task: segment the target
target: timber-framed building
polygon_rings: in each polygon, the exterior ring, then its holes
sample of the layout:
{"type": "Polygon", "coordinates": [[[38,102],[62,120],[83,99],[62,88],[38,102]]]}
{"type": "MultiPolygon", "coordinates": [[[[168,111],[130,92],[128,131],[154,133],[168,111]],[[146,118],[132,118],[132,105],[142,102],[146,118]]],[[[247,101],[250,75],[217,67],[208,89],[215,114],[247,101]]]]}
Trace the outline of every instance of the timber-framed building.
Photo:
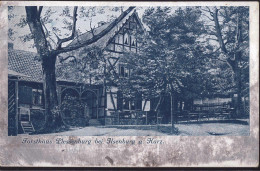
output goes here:
{"type": "MultiPolygon", "coordinates": [[[[44,111],[44,101],[41,63],[36,53],[13,49],[11,42],[8,46],[8,76],[9,80],[8,85],[9,89],[8,94],[9,135],[16,135],[18,130],[22,133],[29,133],[34,131],[36,126],[31,123],[32,111],[44,111]]],[[[126,120],[131,118],[131,123],[127,122],[123,124],[132,124],[138,122],[133,117],[133,111],[150,111],[150,101],[145,100],[140,97],[133,101],[128,101],[118,92],[117,87],[112,85],[106,81],[101,84],[97,84],[86,81],[79,81],[73,72],[69,73],[63,73],[61,64],[56,64],[57,86],[58,101],[60,105],[67,96],[72,96],[76,99],[85,103],[84,112],[89,118],[89,125],[104,125],[119,124],[119,113],[124,111],[126,120]]],[[[121,77],[128,77],[131,73],[130,69],[120,63],[120,56],[126,51],[130,51],[138,53],[138,43],[135,37],[132,33],[138,30],[145,30],[136,11],[133,8],[122,13],[117,19],[118,21],[116,25],[112,26],[113,22],[99,22],[98,27],[77,37],[67,46],[72,46],[80,41],[89,39],[96,34],[100,33],[109,27],[110,31],[90,46],[96,46],[104,50],[104,53],[109,54],[106,60],[106,67],[105,72],[115,74],[121,77]]],[[[72,54],[77,58],[81,58],[80,49],[61,55],[61,58],[72,54]]]]}

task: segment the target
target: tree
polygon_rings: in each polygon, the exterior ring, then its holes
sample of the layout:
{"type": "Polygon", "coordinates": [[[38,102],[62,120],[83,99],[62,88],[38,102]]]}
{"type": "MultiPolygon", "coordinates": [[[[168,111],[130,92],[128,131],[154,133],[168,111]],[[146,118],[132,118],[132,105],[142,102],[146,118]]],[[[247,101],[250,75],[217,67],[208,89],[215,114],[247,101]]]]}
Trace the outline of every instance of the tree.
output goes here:
{"type": "Polygon", "coordinates": [[[130,77],[122,77],[118,79],[117,83],[123,92],[131,97],[138,93],[143,95],[143,97],[147,99],[157,97],[159,98],[155,111],[163,110],[162,103],[166,96],[170,96],[172,132],[176,131],[174,126],[175,104],[177,95],[179,94],[189,87],[188,83],[184,84],[187,77],[192,78],[192,75],[201,72],[196,71],[202,67],[204,58],[202,58],[203,51],[197,39],[203,32],[203,23],[199,21],[201,12],[198,8],[179,8],[173,14],[170,8],[166,7],[164,8],[159,7],[155,8],[150,8],[146,10],[143,17],[143,21],[149,29],[147,34],[139,35],[137,42],[138,42],[138,53],[127,53],[119,60],[132,68],[130,77]]]}
{"type": "Polygon", "coordinates": [[[216,60],[224,62],[228,65],[232,72],[233,83],[235,85],[232,87],[237,95],[237,103],[235,104],[236,114],[241,116],[241,95],[242,87],[244,87],[245,79],[248,74],[249,58],[249,7],[215,7],[211,8],[207,7],[201,10],[206,12],[205,16],[213,23],[208,25],[208,33],[211,37],[208,39],[213,39],[218,43],[219,47],[216,51],[217,56],[216,60]]]}
{"type": "MultiPolygon", "coordinates": [[[[63,124],[62,122],[61,115],[54,111],[58,105],[56,87],[56,81],[55,66],[58,55],[64,53],[76,50],[80,48],[85,47],[94,43],[109,32],[121,19],[131,11],[135,7],[130,7],[120,15],[120,17],[114,20],[108,27],[98,34],[94,35],[90,39],[79,42],[71,46],[66,46],[66,42],[67,43],[74,39],[77,35],[77,31],[76,27],[78,16],[78,7],[74,7],[72,15],[70,14],[70,10],[67,6],[60,15],[68,18],[63,20],[65,27],[70,33],[65,33],[65,36],[61,34],[60,28],[52,27],[51,30],[46,27],[46,24],[54,22],[52,18],[56,12],[48,8],[43,15],[43,6],[38,7],[34,6],[25,6],[26,15],[26,19],[21,19],[21,22],[16,25],[23,27],[28,24],[30,30],[30,34],[24,36],[24,39],[33,39],[34,43],[41,60],[43,73],[43,88],[45,103],[45,123],[43,131],[44,132],[53,130],[59,127],[63,124]],[[50,34],[55,34],[55,40],[50,34]]],[[[86,11],[83,6],[82,8],[80,8],[81,15],[86,17],[96,14],[94,9],[86,11]]],[[[9,30],[9,35],[12,36],[12,30],[9,30]]],[[[14,16],[10,15],[10,19],[14,16]]]]}

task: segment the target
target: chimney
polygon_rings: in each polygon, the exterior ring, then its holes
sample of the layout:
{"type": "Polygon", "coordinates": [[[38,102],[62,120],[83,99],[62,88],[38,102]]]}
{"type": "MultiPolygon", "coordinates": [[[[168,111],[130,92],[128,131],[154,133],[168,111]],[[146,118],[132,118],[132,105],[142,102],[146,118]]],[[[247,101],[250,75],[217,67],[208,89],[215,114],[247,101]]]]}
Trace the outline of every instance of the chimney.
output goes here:
{"type": "Polygon", "coordinates": [[[99,21],[101,22],[98,22],[98,27],[102,26],[103,25],[107,23],[103,21],[99,21]]]}
{"type": "Polygon", "coordinates": [[[8,42],[8,49],[11,49],[12,50],[14,45],[12,44],[14,43],[8,42]]]}

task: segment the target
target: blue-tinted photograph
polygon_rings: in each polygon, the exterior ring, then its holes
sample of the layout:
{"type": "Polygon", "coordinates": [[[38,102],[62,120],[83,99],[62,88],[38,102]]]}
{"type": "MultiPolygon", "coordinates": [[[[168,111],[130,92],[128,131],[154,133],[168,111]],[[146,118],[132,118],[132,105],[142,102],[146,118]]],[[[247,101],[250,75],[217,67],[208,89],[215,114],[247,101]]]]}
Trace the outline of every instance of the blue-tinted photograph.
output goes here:
{"type": "Polygon", "coordinates": [[[8,6],[8,136],[26,135],[83,136],[250,136],[249,67],[249,6],[165,6],[161,7],[157,6],[55,6],[8,6]]]}

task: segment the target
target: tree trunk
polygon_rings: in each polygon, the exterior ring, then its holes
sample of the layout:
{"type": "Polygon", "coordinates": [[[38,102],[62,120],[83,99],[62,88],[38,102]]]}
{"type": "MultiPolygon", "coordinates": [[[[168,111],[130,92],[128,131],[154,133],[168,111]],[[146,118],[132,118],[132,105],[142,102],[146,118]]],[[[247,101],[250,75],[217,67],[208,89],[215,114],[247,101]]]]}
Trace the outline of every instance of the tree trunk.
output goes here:
{"type": "Polygon", "coordinates": [[[235,106],[235,111],[236,117],[240,116],[241,114],[242,101],[241,92],[241,88],[242,84],[241,79],[241,68],[239,67],[240,55],[241,55],[239,51],[237,54],[236,52],[236,57],[234,71],[235,78],[234,78],[236,89],[235,89],[237,96],[237,100],[235,106]]]}
{"type": "Polygon", "coordinates": [[[237,15],[236,37],[235,50],[236,50],[235,55],[235,64],[234,69],[235,79],[234,77],[236,87],[237,99],[237,104],[235,104],[236,116],[240,116],[241,114],[242,101],[241,96],[241,88],[242,84],[241,79],[241,69],[239,65],[241,60],[241,50],[239,50],[241,44],[243,40],[242,39],[242,26],[241,17],[242,17],[240,12],[238,10],[237,15]]]}
{"type": "Polygon", "coordinates": [[[173,91],[171,94],[170,92],[171,100],[171,132],[172,134],[175,133],[174,118],[175,114],[174,116],[175,111],[174,108],[175,104],[174,101],[175,103],[174,95],[173,91]]]}
{"type": "Polygon", "coordinates": [[[226,56],[228,56],[227,62],[230,66],[232,70],[234,73],[235,91],[237,95],[237,99],[234,105],[235,109],[235,115],[237,116],[241,115],[242,100],[241,99],[241,88],[242,84],[241,79],[241,69],[239,65],[239,63],[241,60],[241,51],[239,50],[240,46],[243,41],[242,36],[242,23],[241,18],[242,18],[240,10],[237,11],[237,16],[236,21],[237,19],[236,28],[236,32],[234,48],[235,54],[235,58],[234,60],[230,60],[234,57],[233,56],[232,54],[231,56],[227,50],[222,37],[221,28],[219,24],[218,15],[218,10],[216,7],[215,10],[213,14],[213,18],[215,25],[216,35],[218,39],[219,44],[221,49],[226,56]]]}
{"type": "Polygon", "coordinates": [[[158,102],[156,106],[155,111],[157,112],[162,103],[163,99],[163,95],[161,94],[158,102]]]}
{"type": "Polygon", "coordinates": [[[60,127],[63,125],[62,119],[60,113],[61,112],[56,112],[54,111],[56,106],[58,106],[58,102],[56,88],[56,80],[55,69],[56,57],[55,55],[51,56],[43,56],[42,59],[43,80],[43,90],[45,99],[45,124],[42,131],[45,132],[51,132],[60,127]]]}
{"type": "Polygon", "coordinates": [[[162,103],[164,98],[162,94],[161,94],[158,102],[155,109],[156,115],[156,119],[157,131],[159,129],[158,120],[159,112],[161,111],[160,108],[160,107],[162,103]]]}

